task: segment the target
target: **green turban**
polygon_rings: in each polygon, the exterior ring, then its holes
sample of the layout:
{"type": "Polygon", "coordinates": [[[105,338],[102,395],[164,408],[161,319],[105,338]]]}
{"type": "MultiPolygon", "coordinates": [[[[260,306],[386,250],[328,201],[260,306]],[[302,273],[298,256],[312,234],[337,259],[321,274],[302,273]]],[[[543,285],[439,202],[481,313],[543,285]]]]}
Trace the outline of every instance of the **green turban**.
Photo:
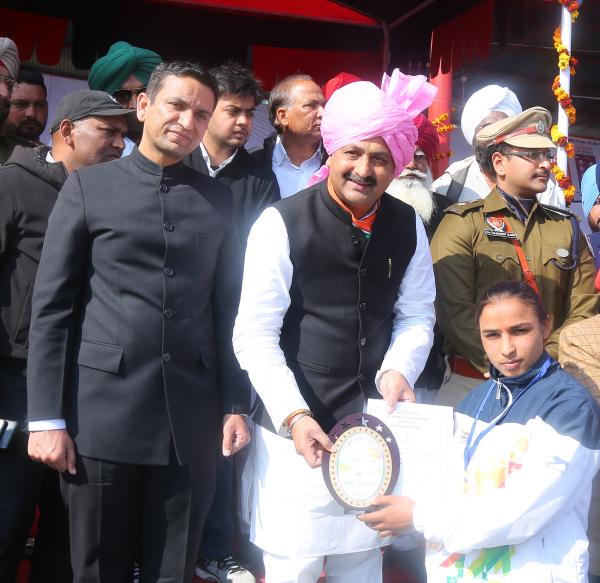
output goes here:
{"type": "Polygon", "coordinates": [[[120,41],[113,44],[106,55],[95,62],[89,72],[88,81],[90,89],[104,91],[110,94],[121,88],[124,83],[132,74],[146,86],[155,67],[162,62],[161,56],[151,50],[135,47],[124,41],[120,41]]]}

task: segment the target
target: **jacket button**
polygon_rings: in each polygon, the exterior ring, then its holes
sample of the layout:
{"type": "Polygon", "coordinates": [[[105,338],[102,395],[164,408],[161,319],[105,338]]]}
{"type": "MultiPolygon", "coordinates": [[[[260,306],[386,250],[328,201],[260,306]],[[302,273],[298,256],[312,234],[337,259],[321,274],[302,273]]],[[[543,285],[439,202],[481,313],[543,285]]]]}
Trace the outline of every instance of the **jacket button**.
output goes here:
{"type": "Polygon", "coordinates": [[[164,314],[166,318],[170,318],[174,315],[174,311],[170,308],[166,308],[164,311],[164,314]]]}
{"type": "Polygon", "coordinates": [[[359,244],[359,240],[357,236],[355,235],[354,234],[351,238],[351,242],[353,245],[357,245],[359,244]]]}
{"type": "Polygon", "coordinates": [[[169,191],[169,187],[166,184],[162,183],[160,185],[160,190],[164,193],[168,192],[169,191]]]}
{"type": "Polygon", "coordinates": [[[367,305],[366,302],[363,301],[359,303],[359,309],[361,310],[365,310],[367,305]]]}
{"type": "Polygon", "coordinates": [[[173,268],[169,267],[165,267],[164,270],[164,274],[168,277],[173,277],[175,273],[175,271],[173,268]]]}
{"type": "Polygon", "coordinates": [[[361,346],[365,346],[367,343],[367,339],[364,337],[360,339],[360,344],[361,346]]]}
{"type": "Polygon", "coordinates": [[[360,273],[359,271],[361,277],[365,277],[367,272],[366,267],[365,269],[364,267],[360,269],[360,273]]]}
{"type": "Polygon", "coordinates": [[[165,362],[169,362],[171,360],[171,356],[170,353],[164,353],[162,356],[163,361],[165,362]]]}
{"type": "Polygon", "coordinates": [[[365,377],[365,374],[362,372],[360,372],[358,376],[358,380],[360,381],[364,381],[365,377]]]}
{"type": "Polygon", "coordinates": [[[173,231],[175,227],[173,224],[169,223],[164,223],[164,225],[163,226],[166,231],[173,231]]]}

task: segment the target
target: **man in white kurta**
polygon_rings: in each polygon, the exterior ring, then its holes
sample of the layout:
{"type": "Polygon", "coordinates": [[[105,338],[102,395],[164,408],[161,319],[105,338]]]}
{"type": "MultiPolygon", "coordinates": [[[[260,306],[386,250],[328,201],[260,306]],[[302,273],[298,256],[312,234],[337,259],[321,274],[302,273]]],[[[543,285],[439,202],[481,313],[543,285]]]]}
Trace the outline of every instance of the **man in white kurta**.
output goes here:
{"type": "Polygon", "coordinates": [[[321,128],[324,144],[330,158],[312,186],[266,210],[253,227],[248,240],[242,296],[234,333],[234,350],[260,398],[252,458],[246,470],[246,489],[251,517],[251,540],[263,550],[267,583],[315,583],[324,568],[329,582],[381,582],[381,546],[389,543],[348,513],[330,496],[319,467],[324,451],[333,447],[326,432],[345,415],[362,411],[367,398],[383,397],[391,407],[399,400],[415,400],[412,388],[426,361],[433,337],[435,287],[427,239],[422,223],[411,207],[383,192],[412,158],[417,132],[411,119],[433,99],[434,92],[424,78],[408,78],[395,71],[391,78],[384,76],[383,90],[368,82],[357,82],[337,90],[327,104],[321,128]]]}

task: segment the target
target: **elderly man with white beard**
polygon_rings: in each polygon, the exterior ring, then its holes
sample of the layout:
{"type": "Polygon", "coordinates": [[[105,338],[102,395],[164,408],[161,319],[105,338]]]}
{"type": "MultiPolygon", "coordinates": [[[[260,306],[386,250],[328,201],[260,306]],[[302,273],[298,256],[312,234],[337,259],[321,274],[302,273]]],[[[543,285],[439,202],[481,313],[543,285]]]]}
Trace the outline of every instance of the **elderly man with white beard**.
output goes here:
{"type": "Polygon", "coordinates": [[[422,220],[430,242],[436,229],[443,217],[443,210],[451,204],[447,197],[435,192],[431,188],[433,180],[431,169],[433,158],[439,147],[439,137],[434,126],[422,113],[413,120],[418,130],[418,138],[413,159],[398,177],[392,181],[387,190],[388,193],[413,207],[422,220]]]}

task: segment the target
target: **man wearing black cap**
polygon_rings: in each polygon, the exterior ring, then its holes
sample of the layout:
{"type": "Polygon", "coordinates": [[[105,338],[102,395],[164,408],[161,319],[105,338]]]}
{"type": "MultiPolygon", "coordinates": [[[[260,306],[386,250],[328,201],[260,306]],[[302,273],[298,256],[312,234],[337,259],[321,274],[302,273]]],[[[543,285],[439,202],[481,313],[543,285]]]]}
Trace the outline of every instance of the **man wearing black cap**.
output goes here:
{"type": "Polygon", "coordinates": [[[124,147],[123,137],[127,130],[126,114],[133,112],[122,108],[105,92],[85,90],[67,95],[61,103],[52,126],[52,147],[42,146],[33,148],[17,146],[5,166],[0,167],[0,350],[0,425],[5,427],[6,446],[0,454],[0,581],[14,581],[17,569],[33,519],[36,503],[40,508],[40,522],[35,544],[30,581],[69,582],[72,576],[70,570],[67,519],[60,496],[58,475],[46,466],[33,462],[27,454],[26,395],[26,372],[31,304],[31,297],[49,216],[58,194],[69,173],[80,168],[119,157],[124,147]]]}
{"type": "Polygon", "coordinates": [[[241,252],[236,230],[232,223],[230,191],[222,184],[184,165],[182,159],[199,145],[215,105],[217,91],[213,77],[198,65],[171,61],[157,66],[137,103],[137,118],[145,124],[140,145],[122,159],[72,172],[62,189],[50,218],[33,297],[28,373],[29,454],[63,473],[63,490],[69,509],[74,582],[131,583],[134,562],[138,562],[143,582],[191,582],[204,518],[214,493],[215,466],[220,442],[227,457],[248,442],[248,432],[241,414],[247,412],[247,383],[235,361],[231,340],[241,281],[241,252]]]}

